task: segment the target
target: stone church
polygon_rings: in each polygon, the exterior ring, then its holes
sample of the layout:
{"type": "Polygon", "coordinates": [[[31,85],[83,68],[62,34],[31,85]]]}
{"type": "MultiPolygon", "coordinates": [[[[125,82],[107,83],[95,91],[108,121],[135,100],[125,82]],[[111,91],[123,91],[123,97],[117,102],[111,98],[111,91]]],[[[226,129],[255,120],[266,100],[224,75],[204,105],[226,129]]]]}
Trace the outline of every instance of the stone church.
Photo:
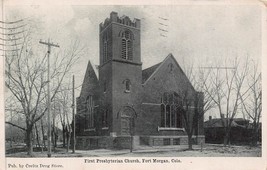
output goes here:
{"type": "MultiPolygon", "coordinates": [[[[192,85],[171,53],[161,62],[143,70],[142,69],[140,42],[140,30],[141,24],[139,19],[132,20],[126,16],[119,17],[116,12],[111,12],[110,17],[100,24],[99,28],[100,62],[97,70],[95,70],[89,60],[84,79],[80,95],[77,99],[76,129],[76,147],[81,149],[100,148],[129,148],[132,142],[134,146],[138,146],[147,145],[151,146],[172,145],[187,145],[188,139],[185,127],[187,121],[192,122],[192,115],[201,110],[203,103],[203,93],[195,91],[192,85]],[[184,109],[186,104],[188,109],[184,109]],[[184,118],[185,114],[188,119],[184,118]]],[[[204,142],[203,127],[203,117],[194,125],[193,140],[195,143],[204,142]]]]}

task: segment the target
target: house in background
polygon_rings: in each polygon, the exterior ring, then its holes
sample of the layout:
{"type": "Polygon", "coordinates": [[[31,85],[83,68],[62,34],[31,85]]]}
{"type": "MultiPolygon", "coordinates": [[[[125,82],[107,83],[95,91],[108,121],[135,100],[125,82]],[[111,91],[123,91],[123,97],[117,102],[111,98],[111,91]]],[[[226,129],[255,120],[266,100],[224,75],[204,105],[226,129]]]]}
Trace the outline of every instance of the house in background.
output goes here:
{"type": "MultiPolygon", "coordinates": [[[[252,127],[250,123],[249,124],[249,120],[241,118],[234,118],[231,126],[230,139],[230,143],[233,144],[249,144],[251,140],[252,134],[252,127]]],[[[209,116],[209,120],[205,121],[204,123],[205,139],[206,143],[215,143],[219,144],[223,143],[224,139],[224,131],[223,122],[226,123],[226,118],[220,119],[222,118],[214,118],[213,120],[211,116],[209,116]]],[[[260,133],[259,136],[261,136],[260,133]]]]}
{"type": "MultiPolygon", "coordinates": [[[[81,149],[100,148],[129,148],[131,144],[130,140],[132,135],[134,145],[148,145],[152,146],[173,145],[188,145],[188,140],[182,115],[183,103],[181,93],[186,91],[186,97],[190,104],[188,108],[187,117],[192,121],[194,113],[200,112],[203,107],[203,93],[196,91],[171,53],[162,62],[143,70],[142,69],[140,41],[141,41],[140,33],[141,23],[139,19],[130,20],[128,16],[118,17],[117,12],[112,12],[109,17],[100,26],[99,42],[100,46],[100,64],[98,68],[99,74],[99,78],[89,60],[80,95],[77,99],[76,132],[77,138],[76,143],[76,147],[81,149]]],[[[205,139],[203,125],[203,118],[195,126],[194,137],[199,136],[197,141],[203,143],[205,139]]]]}

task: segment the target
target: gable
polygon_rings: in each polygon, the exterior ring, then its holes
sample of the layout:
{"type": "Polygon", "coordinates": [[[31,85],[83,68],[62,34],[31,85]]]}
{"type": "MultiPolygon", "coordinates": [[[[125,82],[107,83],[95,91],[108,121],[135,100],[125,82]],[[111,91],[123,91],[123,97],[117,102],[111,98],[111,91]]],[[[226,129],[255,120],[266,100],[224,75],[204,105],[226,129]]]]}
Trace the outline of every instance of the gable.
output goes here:
{"type": "Polygon", "coordinates": [[[96,74],[90,61],[89,60],[86,71],[82,85],[80,95],[80,97],[82,97],[86,96],[91,93],[95,93],[93,92],[98,88],[99,84],[99,82],[97,78],[96,74]]]}
{"type": "Polygon", "coordinates": [[[150,82],[156,79],[156,77],[160,76],[161,75],[167,75],[171,72],[177,76],[177,79],[179,76],[179,80],[178,81],[182,82],[182,83],[187,85],[191,90],[195,91],[194,88],[189,80],[180,66],[175,59],[172,54],[169,54],[162,62],[151,67],[147,69],[143,70],[142,75],[143,82],[142,82],[144,86],[148,84],[150,82]]]}

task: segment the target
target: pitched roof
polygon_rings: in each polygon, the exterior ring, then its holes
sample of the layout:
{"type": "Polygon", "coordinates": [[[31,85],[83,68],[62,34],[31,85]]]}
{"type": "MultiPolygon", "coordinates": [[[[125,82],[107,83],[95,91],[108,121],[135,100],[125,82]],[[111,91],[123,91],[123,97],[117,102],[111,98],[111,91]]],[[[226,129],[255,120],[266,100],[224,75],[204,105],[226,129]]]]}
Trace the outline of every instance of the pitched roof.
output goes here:
{"type": "Polygon", "coordinates": [[[176,60],[172,54],[171,52],[162,62],[155,65],[144,70],[143,69],[142,76],[142,84],[146,84],[153,75],[156,74],[156,73],[160,68],[167,60],[172,59],[174,63],[181,71],[182,75],[184,75],[186,83],[187,81],[189,85],[193,90],[195,90],[193,86],[188,78],[176,60]]]}
{"type": "Polygon", "coordinates": [[[90,61],[89,60],[87,67],[83,82],[80,94],[81,97],[81,94],[87,94],[88,92],[89,91],[95,89],[93,88],[97,88],[98,84],[98,79],[95,71],[90,61]]]}
{"type": "MultiPolygon", "coordinates": [[[[219,127],[223,127],[222,120],[221,118],[214,118],[216,119],[212,119],[204,122],[204,128],[212,128],[219,127]]],[[[232,122],[231,127],[246,127],[243,125],[241,125],[236,122],[238,122],[243,118],[234,118],[232,122]]],[[[225,124],[227,119],[225,118],[224,118],[223,121],[225,124]]],[[[243,119],[243,121],[248,121],[244,119],[243,119]]]]}
{"type": "Polygon", "coordinates": [[[150,67],[143,70],[142,71],[142,83],[144,83],[155,71],[160,65],[162,62],[159,63],[154,65],[150,67]]]}

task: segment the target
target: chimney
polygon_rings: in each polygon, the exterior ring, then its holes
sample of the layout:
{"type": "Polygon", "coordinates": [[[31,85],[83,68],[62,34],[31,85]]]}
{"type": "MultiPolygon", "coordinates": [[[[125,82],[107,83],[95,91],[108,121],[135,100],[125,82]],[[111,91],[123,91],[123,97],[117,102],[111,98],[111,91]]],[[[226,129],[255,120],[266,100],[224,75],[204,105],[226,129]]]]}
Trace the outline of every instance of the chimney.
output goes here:
{"type": "Polygon", "coordinates": [[[212,116],[209,116],[209,120],[212,120],[212,116]]]}

